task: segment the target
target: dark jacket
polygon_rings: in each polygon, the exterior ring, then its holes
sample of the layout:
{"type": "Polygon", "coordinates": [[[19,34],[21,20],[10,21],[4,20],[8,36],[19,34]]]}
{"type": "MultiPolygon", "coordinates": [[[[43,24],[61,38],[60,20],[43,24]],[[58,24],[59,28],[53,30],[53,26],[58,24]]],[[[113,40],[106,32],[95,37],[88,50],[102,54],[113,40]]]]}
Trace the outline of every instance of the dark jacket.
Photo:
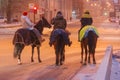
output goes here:
{"type": "Polygon", "coordinates": [[[54,29],[64,29],[65,30],[67,25],[66,20],[67,19],[63,19],[65,18],[61,15],[57,15],[56,17],[52,19],[51,23],[54,25],[54,29]]]}

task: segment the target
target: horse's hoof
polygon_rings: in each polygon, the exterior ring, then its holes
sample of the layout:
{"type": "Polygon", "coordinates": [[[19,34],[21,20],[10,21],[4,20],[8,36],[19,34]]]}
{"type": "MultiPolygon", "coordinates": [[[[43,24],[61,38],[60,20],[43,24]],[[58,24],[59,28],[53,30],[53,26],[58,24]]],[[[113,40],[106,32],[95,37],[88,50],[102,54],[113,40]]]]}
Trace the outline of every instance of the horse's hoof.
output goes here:
{"type": "Polygon", "coordinates": [[[44,42],[45,40],[46,39],[42,39],[41,42],[44,42]]]}
{"type": "Polygon", "coordinates": [[[57,64],[56,62],[56,66],[59,66],[58,62],[57,64]]]}
{"type": "Polygon", "coordinates": [[[31,60],[31,62],[34,62],[34,60],[31,60]]]}
{"type": "Polygon", "coordinates": [[[83,63],[83,61],[80,61],[80,63],[83,63]]]}
{"type": "Polygon", "coordinates": [[[22,64],[20,59],[18,59],[18,65],[21,65],[22,64]]]}
{"type": "Polygon", "coordinates": [[[86,63],[83,63],[83,65],[86,65],[86,63]]]}
{"type": "Polygon", "coordinates": [[[61,62],[60,65],[63,65],[63,62],[61,62]]]}
{"type": "Polygon", "coordinates": [[[93,63],[94,64],[96,64],[95,60],[93,63]]]}
{"type": "Polygon", "coordinates": [[[21,61],[19,64],[18,62],[18,65],[22,65],[21,61]]]}
{"type": "Polygon", "coordinates": [[[91,63],[89,60],[88,63],[91,63]]]}
{"type": "Polygon", "coordinates": [[[69,41],[71,42],[67,45],[70,47],[72,45],[72,41],[69,41]]]}
{"type": "Polygon", "coordinates": [[[40,63],[43,61],[39,60],[39,64],[40,63]]]}

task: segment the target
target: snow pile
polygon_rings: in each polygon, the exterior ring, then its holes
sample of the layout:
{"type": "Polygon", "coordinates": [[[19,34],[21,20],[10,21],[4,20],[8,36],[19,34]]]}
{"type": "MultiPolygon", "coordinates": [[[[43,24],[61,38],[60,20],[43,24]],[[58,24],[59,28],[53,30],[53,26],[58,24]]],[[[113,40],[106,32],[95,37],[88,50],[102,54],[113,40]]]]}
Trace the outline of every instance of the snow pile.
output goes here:
{"type": "Polygon", "coordinates": [[[117,54],[113,55],[112,64],[111,73],[110,80],[120,80],[120,51],[118,51],[117,54]]]}

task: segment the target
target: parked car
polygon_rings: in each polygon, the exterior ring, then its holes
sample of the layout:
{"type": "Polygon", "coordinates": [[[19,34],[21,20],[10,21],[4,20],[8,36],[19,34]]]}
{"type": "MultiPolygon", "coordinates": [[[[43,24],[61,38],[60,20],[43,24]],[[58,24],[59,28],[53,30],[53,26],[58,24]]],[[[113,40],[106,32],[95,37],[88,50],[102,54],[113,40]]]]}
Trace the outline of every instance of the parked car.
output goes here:
{"type": "Polygon", "coordinates": [[[0,16],[0,23],[4,23],[7,22],[7,18],[6,18],[2,16],[0,16]]]}

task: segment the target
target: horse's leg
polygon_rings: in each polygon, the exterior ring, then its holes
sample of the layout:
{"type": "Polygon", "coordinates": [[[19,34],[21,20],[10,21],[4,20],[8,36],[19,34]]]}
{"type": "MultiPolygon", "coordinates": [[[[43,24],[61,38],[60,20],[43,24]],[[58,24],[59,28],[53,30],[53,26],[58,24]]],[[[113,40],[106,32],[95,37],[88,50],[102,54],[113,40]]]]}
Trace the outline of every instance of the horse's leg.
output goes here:
{"type": "Polygon", "coordinates": [[[22,64],[21,61],[21,55],[23,48],[24,50],[24,45],[22,43],[20,46],[19,44],[18,55],[18,63],[19,65],[22,64]]]}
{"type": "Polygon", "coordinates": [[[60,65],[64,64],[63,63],[63,52],[60,52],[60,65]]]}
{"type": "Polygon", "coordinates": [[[22,64],[21,61],[21,53],[19,53],[18,58],[18,63],[19,65],[22,64]]]}
{"type": "Polygon", "coordinates": [[[93,57],[93,64],[96,64],[95,55],[95,51],[97,42],[97,38],[95,38],[94,46],[93,57]]]}
{"type": "Polygon", "coordinates": [[[81,59],[80,63],[83,63],[83,43],[81,41],[81,59]]]}
{"type": "Polygon", "coordinates": [[[84,45],[85,50],[85,54],[84,65],[86,65],[87,57],[87,45],[84,45]]]}
{"type": "Polygon", "coordinates": [[[61,49],[60,52],[60,65],[64,64],[63,63],[64,53],[64,49],[61,49]]]}
{"type": "Polygon", "coordinates": [[[93,48],[90,48],[92,46],[87,46],[89,47],[89,52],[88,59],[88,63],[91,63],[90,59],[91,53],[92,55],[91,50],[93,48]]]}
{"type": "Polygon", "coordinates": [[[59,63],[59,53],[55,52],[56,56],[56,64],[58,67],[59,63]]]}
{"type": "Polygon", "coordinates": [[[42,62],[40,58],[40,46],[37,46],[38,57],[38,61],[41,62],[42,62]]]}
{"type": "Polygon", "coordinates": [[[95,55],[95,53],[93,53],[93,64],[96,64],[95,55]]]}
{"type": "Polygon", "coordinates": [[[32,44],[32,51],[31,62],[34,62],[33,56],[34,54],[34,48],[35,48],[32,44]]]}
{"type": "Polygon", "coordinates": [[[88,63],[92,63],[90,61],[90,57],[91,53],[89,51],[88,59],[88,63]]]}
{"type": "Polygon", "coordinates": [[[95,55],[95,48],[94,46],[92,53],[93,60],[93,64],[96,64],[95,55]]]}
{"type": "Polygon", "coordinates": [[[65,50],[64,48],[62,57],[63,63],[65,60],[65,50]]]}

